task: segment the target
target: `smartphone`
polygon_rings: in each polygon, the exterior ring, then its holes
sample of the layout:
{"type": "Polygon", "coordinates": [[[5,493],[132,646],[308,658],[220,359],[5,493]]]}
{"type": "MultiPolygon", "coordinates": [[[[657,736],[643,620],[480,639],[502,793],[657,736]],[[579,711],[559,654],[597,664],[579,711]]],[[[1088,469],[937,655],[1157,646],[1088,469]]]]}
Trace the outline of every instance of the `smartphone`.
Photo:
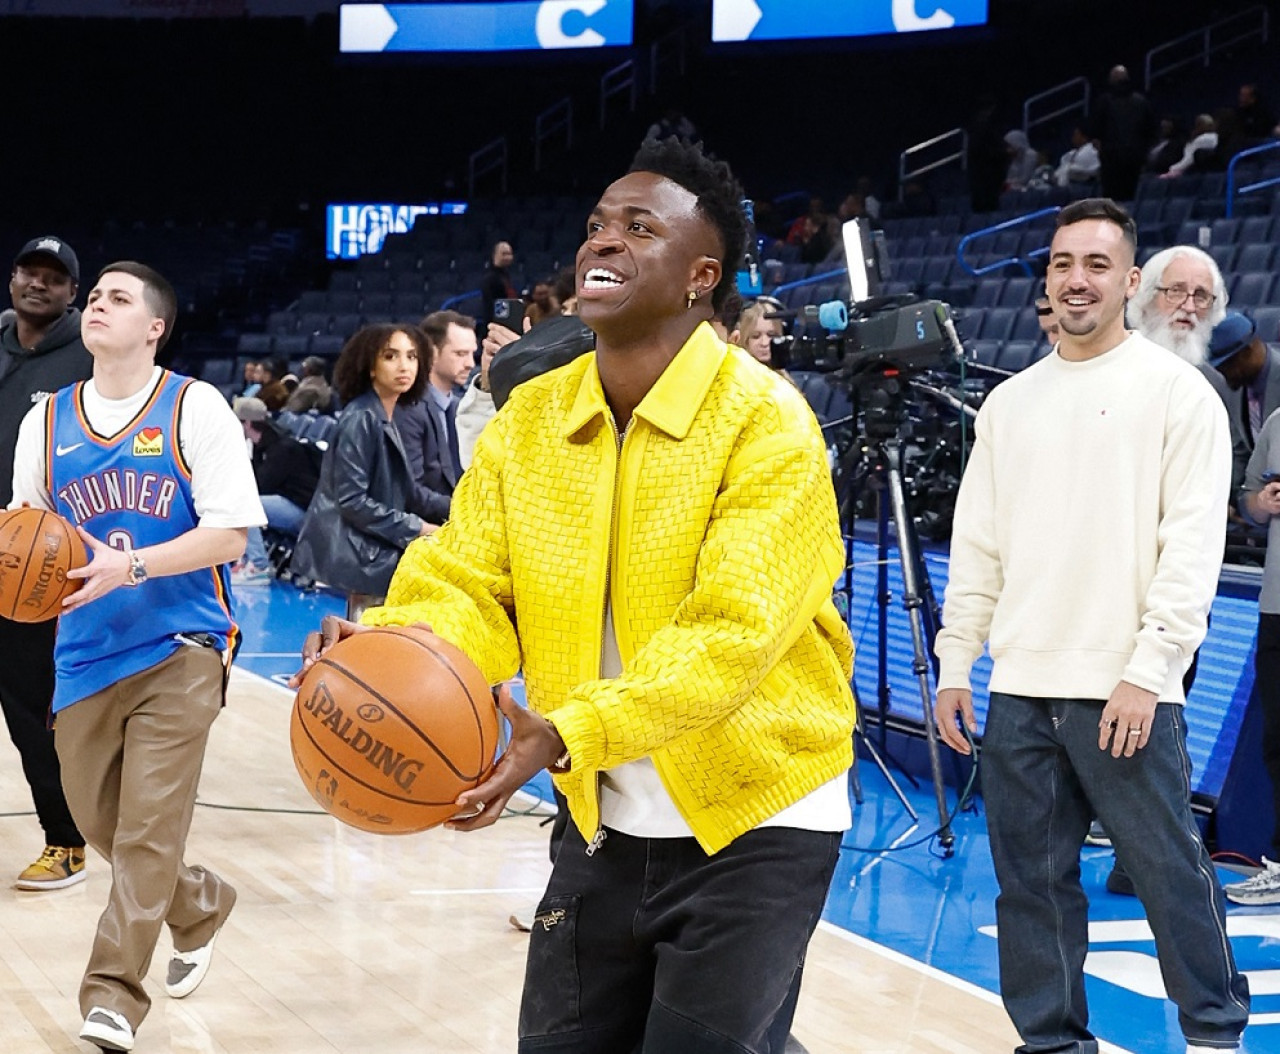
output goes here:
{"type": "Polygon", "coordinates": [[[1270,483],[1276,482],[1280,482],[1280,472],[1270,471],[1262,473],[1261,481],[1264,486],[1270,483]]]}
{"type": "Polygon", "coordinates": [[[524,300],[517,298],[503,298],[494,301],[491,321],[507,328],[518,334],[523,333],[523,322],[526,306],[524,300]]]}

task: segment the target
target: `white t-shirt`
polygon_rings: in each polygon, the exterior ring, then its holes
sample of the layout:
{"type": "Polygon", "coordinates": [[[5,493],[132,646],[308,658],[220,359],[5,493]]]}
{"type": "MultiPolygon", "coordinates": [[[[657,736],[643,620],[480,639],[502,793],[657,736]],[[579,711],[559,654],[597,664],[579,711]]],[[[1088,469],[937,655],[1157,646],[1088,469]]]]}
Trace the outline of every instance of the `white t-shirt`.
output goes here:
{"type": "MultiPolygon", "coordinates": [[[[695,835],[675,806],[650,758],[646,757],[603,772],[600,779],[601,821],[604,826],[635,837],[654,838],[691,838],[695,835]]],[[[846,773],[842,773],[762,823],[757,827],[787,827],[813,831],[838,832],[847,830],[852,824],[846,773]]],[[[601,660],[601,677],[606,679],[620,676],[622,669],[610,608],[607,604],[601,660]]]]}
{"type": "MultiPolygon", "coordinates": [[[[184,459],[191,469],[192,497],[202,528],[242,528],[266,524],[240,422],[216,388],[202,381],[192,383],[184,396],[177,436],[184,459]]],[[[47,488],[45,419],[46,412],[43,400],[31,408],[21,423],[15,448],[12,508],[26,503],[54,511],[55,503],[47,488]]],[[[135,394],[117,401],[101,397],[92,379],[85,384],[83,405],[90,426],[102,436],[113,436],[137,416],[158,383],[162,370],[156,366],[148,383],[135,394]]]]}

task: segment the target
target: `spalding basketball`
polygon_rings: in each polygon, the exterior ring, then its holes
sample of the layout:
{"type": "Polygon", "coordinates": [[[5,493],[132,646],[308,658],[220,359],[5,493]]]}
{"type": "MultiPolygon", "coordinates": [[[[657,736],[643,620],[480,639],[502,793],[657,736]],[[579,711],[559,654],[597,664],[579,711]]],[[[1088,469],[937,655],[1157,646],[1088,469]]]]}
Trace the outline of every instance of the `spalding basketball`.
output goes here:
{"type": "Polygon", "coordinates": [[[60,614],[63,600],[82,587],[83,580],[67,578],[67,571],[85,566],[89,561],[86,547],[73,526],[59,515],[42,509],[24,507],[0,513],[0,615],[15,621],[32,623],[49,620],[60,614]]]}
{"type": "Polygon", "coordinates": [[[431,633],[416,628],[380,627],[341,640],[313,665],[302,682],[291,714],[290,739],[294,763],[308,791],[325,810],[349,825],[376,833],[415,833],[440,824],[458,813],[457,795],[484,782],[493,766],[498,738],[497,710],[489,687],[479,669],[459,649],[431,633]]]}

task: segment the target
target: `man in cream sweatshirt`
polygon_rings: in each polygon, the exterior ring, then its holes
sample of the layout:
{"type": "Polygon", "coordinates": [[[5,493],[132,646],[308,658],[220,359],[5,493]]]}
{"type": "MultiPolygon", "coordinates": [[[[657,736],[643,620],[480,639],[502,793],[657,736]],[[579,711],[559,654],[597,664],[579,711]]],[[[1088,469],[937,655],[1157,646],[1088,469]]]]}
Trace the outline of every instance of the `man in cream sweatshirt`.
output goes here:
{"type": "Polygon", "coordinates": [[[936,715],[941,736],[966,755],[975,726],[969,670],[987,642],[994,661],[982,754],[982,784],[1000,896],[996,904],[1003,1001],[1024,1042],[1020,1052],[1096,1054],[1099,1044],[1089,1030],[1084,980],[1088,902],[1079,880],[1079,849],[1095,812],[1110,835],[1147,911],[1169,995],[1178,1005],[1189,1054],[1236,1049],[1249,1012],[1248,984],[1236,968],[1226,933],[1223,895],[1191,814],[1182,675],[1203,636],[1221,565],[1231,446],[1224,406],[1196,369],[1124,326],[1124,307],[1139,285],[1134,222],[1109,199],[1085,199],[1060,211],[1045,284],[1062,332],[1054,353],[996,388],[984,405],[958,498],[942,629],[935,644],[940,663],[936,715]]]}

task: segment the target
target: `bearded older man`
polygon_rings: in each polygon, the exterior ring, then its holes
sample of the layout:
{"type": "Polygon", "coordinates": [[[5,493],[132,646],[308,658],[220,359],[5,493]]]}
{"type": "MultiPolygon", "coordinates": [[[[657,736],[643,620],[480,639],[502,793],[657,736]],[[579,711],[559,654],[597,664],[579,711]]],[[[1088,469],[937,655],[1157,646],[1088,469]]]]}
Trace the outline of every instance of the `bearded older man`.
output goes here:
{"type": "Polygon", "coordinates": [[[1127,322],[1144,336],[1198,368],[1217,392],[1228,412],[1231,430],[1233,464],[1232,477],[1232,494],[1238,493],[1252,449],[1252,442],[1238,411],[1239,395],[1233,394],[1224,376],[1207,361],[1209,344],[1215,327],[1226,315],[1228,297],[1222,275],[1212,257],[1195,246],[1181,245],[1163,250],[1152,256],[1143,267],[1139,288],[1127,307],[1127,322]]]}

